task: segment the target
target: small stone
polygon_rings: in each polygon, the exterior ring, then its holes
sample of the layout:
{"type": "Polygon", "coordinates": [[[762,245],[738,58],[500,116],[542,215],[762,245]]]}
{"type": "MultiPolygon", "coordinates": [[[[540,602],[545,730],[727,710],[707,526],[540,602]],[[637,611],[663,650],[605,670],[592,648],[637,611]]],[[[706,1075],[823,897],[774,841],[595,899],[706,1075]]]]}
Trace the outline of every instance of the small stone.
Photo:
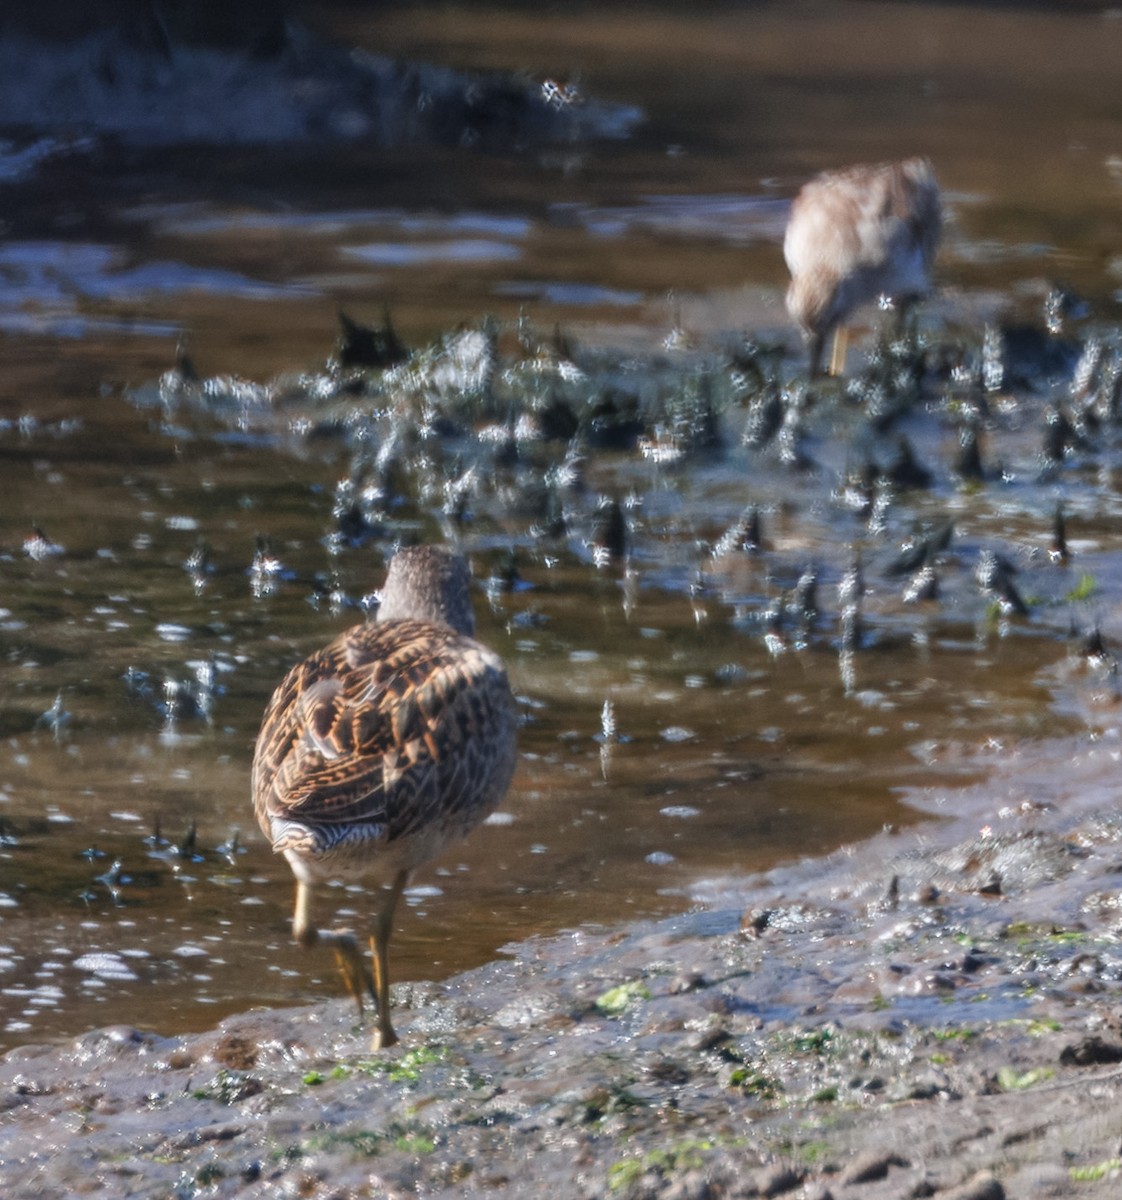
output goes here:
{"type": "Polygon", "coordinates": [[[660,1193],[662,1200],[712,1200],[715,1194],[705,1173],[700,1170],[691,1170],[660,1193]]]}
{"type": "Polygon", "coordinates": [[[757,1171],[753,1181],[757,1195],[764,1197],[773,1197],[782,1195],[798,1187],[802,1180],[801,1176],[788,1165],[775,1164],[757,1171]]]}
{"type": "Polygon", "coordinates": [[[1060,1064],[1064,1066],[1083,1066],[1101,1064],[1114,1064],[1122,1061],[1122,1045],[1106,1042],[1100,1035],[1092,1035],[1075,1044],[1065,1046],[1060,1055],[1060,1064]]]}
{"type": "Polygon", "coordinates": [[[690,1071],[683,1064],[671,1059],[660,1059],[650,1065],[647,1069],[648,1076],[657,1083],[674,1087],[681,1086],[689,1082],[691,1075],[690,1071]]]}
{"type": "Polygon", "coordinates": [[[741,918],[740,927],[741,931],[753,937],[759,937],[769,925],[776,911],[772,908],[765,907],[746,911],[741,918]]]}
{"type": "Polygon", "coordinates": [[[915,1079],[907,1093],[907,1099],[914,1100],[930,1100],[941,1096],[952,1097],[956,1095],[945,1073],[938,1072],[920,1076],[915,1079]]]}
{"type": "Polygon", "coordinates": [[[817,1181],[806,1186],[803,1200],[834,1200],[834,1194],[825,1182],[817,1181]]]}
{"type": "Polygon", "coordinates": [[[964,1183],[947,1191],[939,1193],[940,1200],[1006,1200],[1006,1193],[1000,1182],[988,1171],[982,1171],[964,1183]]]}
{"type": "Polygon", "coordinates": [[[702,989],[710,985],[701,971],[689,970],[676,975],[670,982],[668,986],[668,994],[673,995],[683,994],[702,989]]]}
{"type": "Polygon", "coordinates": [[[854,1184],[875,1182],[885,1179],[892,1167],[906,1167],[910,1164],[895,1153],[873,1150],[862,1153],[841,1173],[840,1180],[843,1186],[850,1186],[854,1184]]]}
{"type": "Polygon", "coordinates": [[[701,1032],[692,1043],[692,1049],[703,1052],[713,1050],[731,1039],[732,1035],[727,1029],[719,1026],[701,1032]]]}
{"type": "Polygon", "coordinates": [[[244,1071],[252,1068],[257,1064],[258,1049],[255,1044],[238,1034],[226,1033],[214,1044],[209,1057],[221,1065],[234,1070],[244,1071]]]}

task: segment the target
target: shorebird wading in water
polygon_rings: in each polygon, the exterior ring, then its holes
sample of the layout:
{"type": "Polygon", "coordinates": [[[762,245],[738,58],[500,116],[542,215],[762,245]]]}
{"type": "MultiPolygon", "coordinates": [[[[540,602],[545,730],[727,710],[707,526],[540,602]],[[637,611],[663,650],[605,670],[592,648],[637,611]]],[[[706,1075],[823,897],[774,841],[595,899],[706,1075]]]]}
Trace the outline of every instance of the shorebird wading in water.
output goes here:
{"type": "Polygon", "coordinates": [[[793,202],[784,240],[784,255],[792,277],[786,298],[787,310],[800,327],[809,345],[811,376],[818,374],[827,337],[835,334],[829,373],[838,375],[845,362],[844,322],[854,310],[883,296],[903,307],[930,291],[929,275],[941,232],[941,203],[931,163],[923,157],[899,162],[865,166],[824,173],[804,185],[793,202]]]}
{"type": "Polygon", "coordinates": [[[278,687],[265,711],[253,762],[252,786],[256,816],[273,849],[286,857],[297,880],[293,937],[306,948],[324,942],[334,949],[343,980],[362,1011],[365,993],[378,1007],[373,1049],[391,1046],[398,1041],[390,1020],[387,950],[395,907],[412,871],[476,826],[503,799],[515,767],[515,713],[501,658],[475,640],[468,565],[461,556],[439,545],[402,549],[392,558],[376,621],[354,627],[292,669],[278,687]],[[329,879],[373,879],[382,894],[373,917],[369,965],[350,929],[318,930],[310,912],[313,888],[329,879]]]}

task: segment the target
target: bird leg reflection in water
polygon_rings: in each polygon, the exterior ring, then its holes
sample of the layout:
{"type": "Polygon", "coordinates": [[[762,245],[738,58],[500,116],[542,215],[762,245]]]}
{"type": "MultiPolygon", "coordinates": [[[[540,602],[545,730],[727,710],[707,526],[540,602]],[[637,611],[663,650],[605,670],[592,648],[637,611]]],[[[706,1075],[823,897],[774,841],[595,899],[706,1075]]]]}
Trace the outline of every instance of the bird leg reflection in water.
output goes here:
{"type": "Polygon", "coordinates": [[[364,999],[368,996],[374,1004],[377,1015],[377,1026],[371,1043],[375,1051],[395,1045],[398,1041],[389,1016],[388,946],[397,904],[408,882],[408,872],[400,871],[389,889],[378,889],[382,893],[373,920],[373,932],[370,938],[370,961],[366,959],[353,932],[347,929],[319,930],[311,917],[312,886],[306,882],[298,881],[292,929],[294,940],[306,949],[323,943],[333,949],[337,965],[347,990],[356,1001],[360,1022],[364,1015],[364,999]]]}

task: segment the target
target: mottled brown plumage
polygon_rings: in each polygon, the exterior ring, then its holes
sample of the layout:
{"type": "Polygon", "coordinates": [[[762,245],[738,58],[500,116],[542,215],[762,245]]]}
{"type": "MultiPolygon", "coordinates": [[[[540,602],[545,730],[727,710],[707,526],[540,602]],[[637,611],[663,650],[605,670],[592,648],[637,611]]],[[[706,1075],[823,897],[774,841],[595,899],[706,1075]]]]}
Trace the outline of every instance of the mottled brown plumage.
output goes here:
{"type": "MultiPolygon", "coordinates": [[[[826,338],[837,333],[854,310],[883,296],[904,304],[923,296],[930,288],[930,271],[941,234],[942,217],[939,190],[930,161],[923,157],[823,173],[803,186],[793,202],[784,240],[784,255],[792,277],[787,296],[787,308],[809,342],[811,375],[818,374],[826,338]]],[[[836,341],[832,373],[840,369],[836,341]]]]}
{"type": "Polygon", "coordinates": [[[468,568],[463,558],[442,547],[423,546],[401,550],[391,563],[377,621],[351,629],[292,669],[274,693],[263,719],[253,763],[253,795],[257,819],[276,852],[286,855],[298,882],[293,934],[304,946],[326,941],[335,948],[344,979],[362,1010],[363,992],[371,994],[379,1013],[374,1048],[391,1045],[397,1040],[389,1019],[386,955],[394,908],[411,872],[468,832],[494,809],[505,793],[515,766],[515,721],[509,685],[500,658],[474,639],[468,568]],[[324,880],[362,878],[390,887],[373,921],[371,972],[349,930],[317,930],[310,915],[311,889],[324,880]]]}

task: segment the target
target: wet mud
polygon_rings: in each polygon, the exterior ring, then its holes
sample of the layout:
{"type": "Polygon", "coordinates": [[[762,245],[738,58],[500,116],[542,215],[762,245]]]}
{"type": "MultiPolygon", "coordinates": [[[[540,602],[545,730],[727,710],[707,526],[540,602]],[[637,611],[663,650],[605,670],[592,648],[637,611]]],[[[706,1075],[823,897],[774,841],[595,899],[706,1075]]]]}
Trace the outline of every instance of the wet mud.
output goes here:
{"type": "Polygon", "coordinates": [[[1110,797],[1119,731],[1103,737],[1006,754],[985,783],[957,797],[959,817],[921,833],[888,833],[816,864],[786,869],[684,915],[613,931],[585,930],[510,946],[502,960],[443,982],[394,987],[394,1016],[403,1044],[374,1056],[343,1001],[296,1009],[250,1011],[198,1036],[168,1036],[114,1025],[58,1046],[30,1046],[8,1053],[0,1067],[0,1186],[13,1198],[72,1195],[388,1197],[420,1194],[603,1197],[1025,1197],[1106,1195],[1121,1171],[1115,1115],[1122,1086],[1122,1033],[1117,1014],[1121,823],[1110,797]],[[1050,803],[1031,799],[1046,784],[1050,803]]]}

